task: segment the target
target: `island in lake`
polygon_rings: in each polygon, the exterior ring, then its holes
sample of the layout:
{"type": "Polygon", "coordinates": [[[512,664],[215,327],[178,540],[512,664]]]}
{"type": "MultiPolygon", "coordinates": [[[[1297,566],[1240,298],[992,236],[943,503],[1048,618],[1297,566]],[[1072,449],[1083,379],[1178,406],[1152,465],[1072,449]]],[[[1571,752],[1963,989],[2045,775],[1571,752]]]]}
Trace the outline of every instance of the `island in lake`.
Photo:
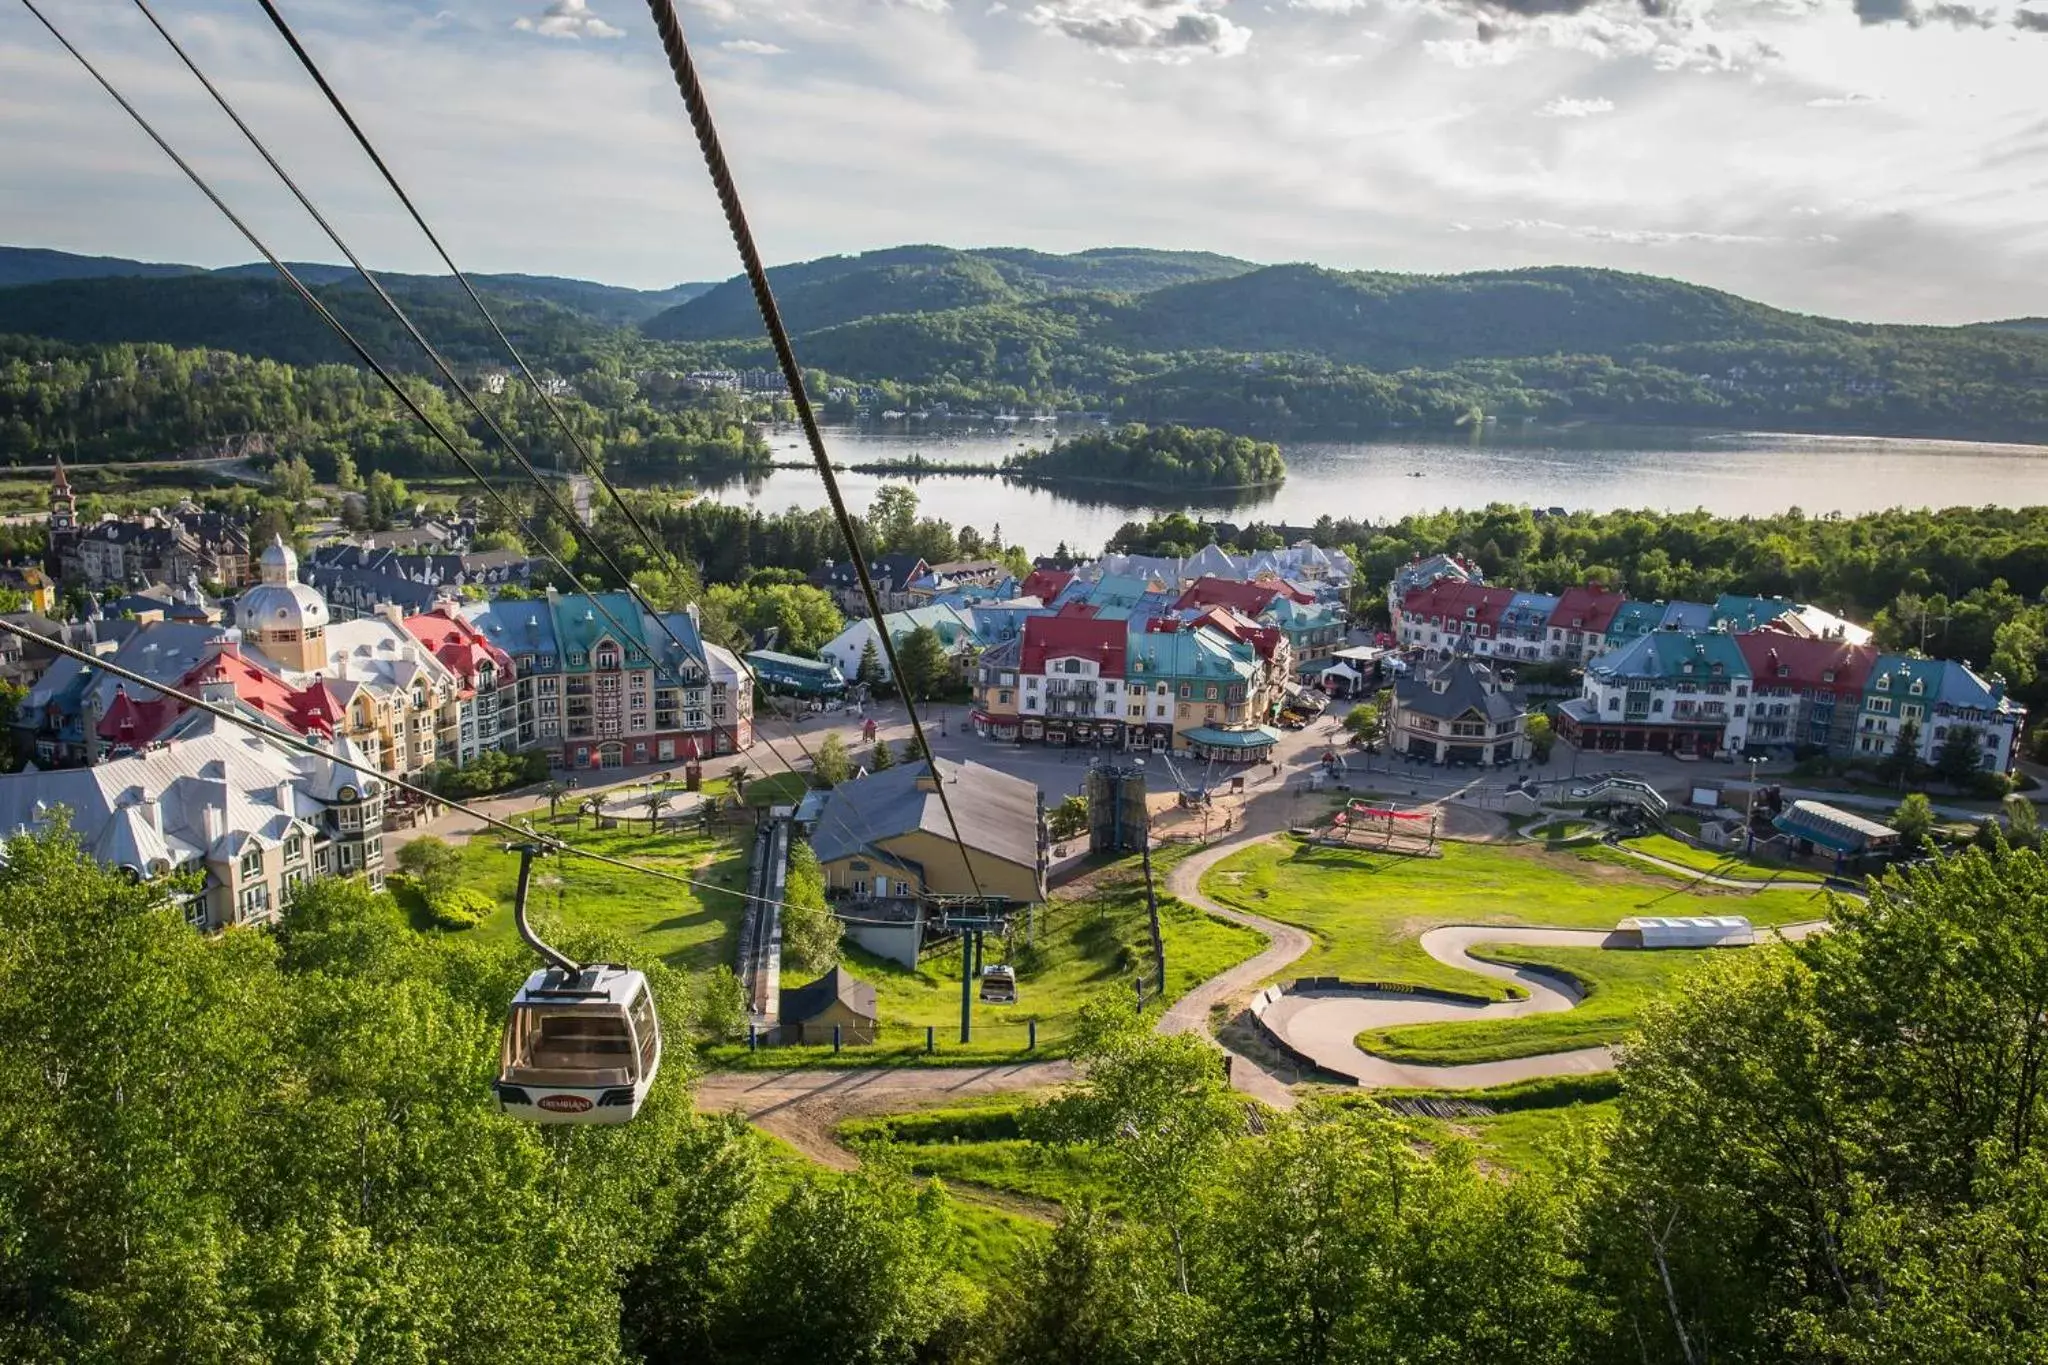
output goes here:
{"type": "Polygon", "coordinates": [[[1042,450],[1032,450],[1007,458],[1003,472],[1025,480],[1049,485],[1098,483],[1183,491],[1237,489],[1276,486],[1284,480],[1287,468],[1277,445],[1211,428],[1192,428],[1176,425],[1156,427],[1131,422],[1115,428],[1070,437],[1042,450]]]}

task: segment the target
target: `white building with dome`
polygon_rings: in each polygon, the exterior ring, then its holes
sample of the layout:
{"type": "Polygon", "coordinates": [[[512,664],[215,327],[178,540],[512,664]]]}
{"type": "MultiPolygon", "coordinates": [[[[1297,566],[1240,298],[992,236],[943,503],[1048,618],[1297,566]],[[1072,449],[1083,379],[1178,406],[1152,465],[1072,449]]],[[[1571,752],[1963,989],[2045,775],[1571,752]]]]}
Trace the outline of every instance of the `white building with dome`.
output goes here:
{"type": "Polygon", "coordinates": [[[236,599],[235,618],[245,648],[253,649],[291,686],[321,688],[337,737],[346,737],[383,771],[409,777],[442,758],[460,761],[456,738],[461,732],[461,708],[468,703],[453,672],[404,627],[402,614],[390,607],[364,618],[334,624],[320,591],[298,579],[298,556],[279,538],[264,550],[259,561],[260,581],[236,599]]]}
{"type": "Polygon", "coordinates": [[[328,653],[329,607],[318,591],[298,579],[298,560],[295,552],[278,537],[259,556],[259,582],[244,592],[235,604],[235,620],[245,645],[254,647],[284,670],[300,673],[320,672],[328,653]]]}

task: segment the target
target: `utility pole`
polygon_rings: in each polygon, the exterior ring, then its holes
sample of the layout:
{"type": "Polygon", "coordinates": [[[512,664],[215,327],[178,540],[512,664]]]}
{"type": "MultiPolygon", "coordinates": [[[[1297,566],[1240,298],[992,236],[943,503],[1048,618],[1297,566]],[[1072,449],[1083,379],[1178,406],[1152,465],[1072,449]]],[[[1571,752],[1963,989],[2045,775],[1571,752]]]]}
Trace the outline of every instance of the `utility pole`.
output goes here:
{"type": "Polygon", "coordinates": [[[1745,854],[1753,854],[1755,841],[1754,820],[1757,794],[1758,766],[1762,760],[1756,756],[1748,759],[1750,782],[1747,818],[1745,824],[1746,845],[1745,854]]]}

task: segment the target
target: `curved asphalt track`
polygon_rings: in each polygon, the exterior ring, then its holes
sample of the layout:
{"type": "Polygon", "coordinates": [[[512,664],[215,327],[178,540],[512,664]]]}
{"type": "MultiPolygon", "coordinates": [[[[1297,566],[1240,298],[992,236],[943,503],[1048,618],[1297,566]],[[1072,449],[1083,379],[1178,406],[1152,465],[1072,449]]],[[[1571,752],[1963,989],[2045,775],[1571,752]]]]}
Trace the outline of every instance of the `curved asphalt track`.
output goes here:
{"type": "MultiPolygon", "coordinates": [[[[1418,940],[1426,953],[1443,964],[1515,985],[1526,993],[1526,998],[1477,1004],[1423,998],[1399,992],[1318,992],[1287,995],[1272,1003],[1264,1017],[1268,1027],[1322,1067],[1372,1087],[1479,1088],[1550,1076],[1612,1070],[1614,1051],[1607,1047],[1577,1049],[1503,1061],[1455,1065],[1432,1065],[1395,1062],[1360,1050],[1354,1040],[1365,1030],[1409,1024],[1507,1019],[1572,1010],[1584,996],[1566,977],[1483,960],[1470,953],[1479,944],[1654,951],[1628,947],[1626,938],[1610,931],[1501,925],[1452,925],[1429,930],[1418,940]]],[[[1788,939],[1801,939],[1826,927],[1826,921],[1808,921],[1758,932],[1788,939]]]]}

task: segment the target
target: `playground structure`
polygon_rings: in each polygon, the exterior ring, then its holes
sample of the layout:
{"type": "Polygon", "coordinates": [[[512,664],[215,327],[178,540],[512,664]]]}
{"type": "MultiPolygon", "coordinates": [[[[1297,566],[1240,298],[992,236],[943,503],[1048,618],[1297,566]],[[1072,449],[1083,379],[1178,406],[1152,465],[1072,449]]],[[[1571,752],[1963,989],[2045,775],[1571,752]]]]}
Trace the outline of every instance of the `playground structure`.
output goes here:
{"type": "Polygon", "coordinates": [[[1439,840],[1441,813],[1435,806],[1409,811],[1354,800],[1332,814],[1328,824],[1311,830],[1310,841],[1319,845],[1426,858],[1442,857],[1439,840]]]}

